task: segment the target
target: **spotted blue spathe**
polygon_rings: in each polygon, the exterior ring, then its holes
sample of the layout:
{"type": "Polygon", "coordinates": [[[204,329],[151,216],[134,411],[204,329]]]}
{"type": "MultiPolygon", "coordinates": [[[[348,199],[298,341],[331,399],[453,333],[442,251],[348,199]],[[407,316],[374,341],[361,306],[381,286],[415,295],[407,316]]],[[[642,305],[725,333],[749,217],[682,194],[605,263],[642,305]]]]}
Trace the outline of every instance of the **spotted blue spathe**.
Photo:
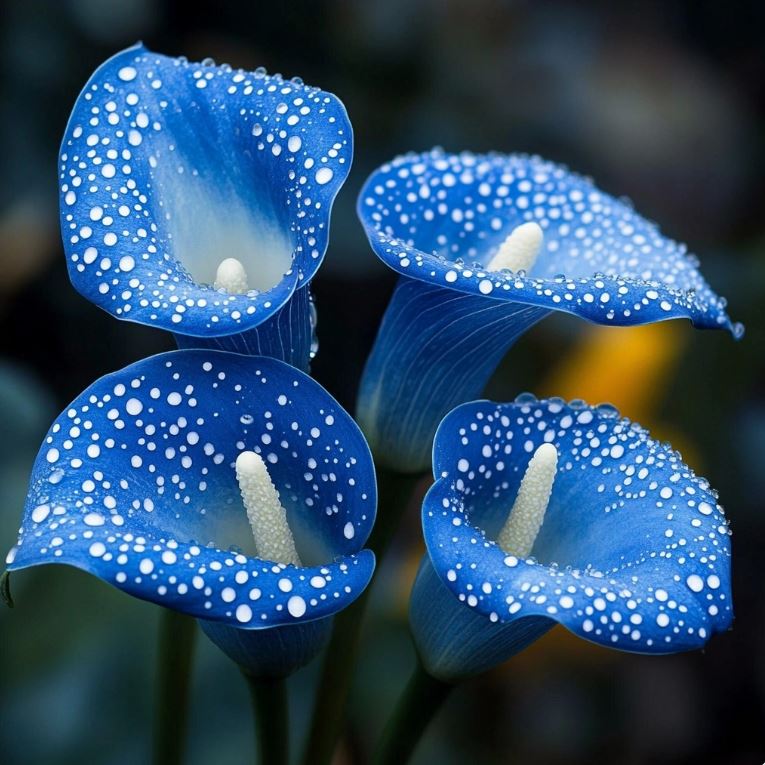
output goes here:
{"type": "Polygon", "coordinates": [[[628,203],[601,192],[591,181],[547,160],[523,155],[448,153],[437,151],[401,156],[371,174],[359,196],[358,211],[373,250],[386,264],[404,276],[464,292],[569,312],[598,323],[621,325],[638,324],[683,317],[704,328],[722,328],[740,332],[727,316],[725,302],[712,291],[699,272],[697,259],[688,254],[685,247],[662,235],[657,226],[636,213],[628,203]],[[537,222],[544,232],[542,251],[530,273],[488,272],[485,266],[514,227],[529,221],[537,222]]]}
{"type": "Polygon", "coordinates": [[[353,147],[351,126],[342,103],[330,93],[259,70],[252,72],[162,56],[137,45],[110,58],[93,74],[77,100],[63,139],[59,166],[62,234],[71,281],[84,296],[117,317],[159,327],[187,337],[218,338],[254,329],[270,319],[313,277],[326,252],[332,203],[350,169],[353,147]],[[248,273],[250,292],[233,295],[214,288],[216,270],[222,259],[239,258],[248,273]]]}
{"type": "Polygon", "coordinates": [[[515,155],[432,152],[402,156],[374,171],[360,192],[357,210],[373,251],[401,276],[365,368],[359,395],[358,416],[377,458],[399,471],[414,472],[427,469],[432,439],[441,418],[456,405],[480,396],[491,374],[518,337],[554,311],[563,311],[606,326],[626,326],[686,317],[697,327],[726,329],[739,338],[744,330],[727,316],[725,300],[715,294],[701,275],[697,260],[624,202],[600,191],[591,181],[541,158],[515,155]],[[488,269],[507,237],[522,224],[535,224],[543,237],[540,251],[529,272],[488,269]]]}
{"type": "Polygon", "coordinates": [[[98,380],[73,401],[51,427],[35,463],[17,544],[7,557],[9,571],[50,563],[64,563],[80,568],[133,595],[204,619],[246,629],[258,629],[319,619],[343,609],[361,593],[373,574],[374,555],[363,547],[375,519],[376,486],[369,448],[355,423],[324,389],[309,377],[277,360],[210,351],[178,351],[151,357],[98,380]],[[253,557],[253,542],[233,468],[237,455],[246,449],[261,453],[284,506],[305,567],[283,565],[253,557]]]}
{"type": "MultiPolygon", "coordinates": [[[[447,596],[441,602],[485,630],[484,643],[507,641],[511,652],[491,658],[496,664],[518,649],[508,638],[514,627],[526,631],[532,624],[541,633],[557,622],[582,638],[607,646],[633,652],[668,653],[702,647],[712,634],[726,630],[732,621],[729,527],[709,483],[695,475],[670,446],[651,439],[645,429],[619,416],[615,409],[553,399],[539,401],[525,395],[509,405],[482,401],[465,404],[452,411],[439,426],[434,445],[434,485],[423,502],[422,521],[429,562],[447,596]],[[502,550],[494,540],[510,509],[531,456],[542,443],[551,443],[559,450],[558,468],[544,522],[529,559],[523,559],[502,550]]],[[[451,643],[466,643],[465,635],[429,634],[427,623],[415,618],[423,596],[433,600],[432,584],[413,595],[412,612],[421,645],[440,655],[441,669],[447,673],[472,672],[471,657],[457,657],[451,643]]]]}

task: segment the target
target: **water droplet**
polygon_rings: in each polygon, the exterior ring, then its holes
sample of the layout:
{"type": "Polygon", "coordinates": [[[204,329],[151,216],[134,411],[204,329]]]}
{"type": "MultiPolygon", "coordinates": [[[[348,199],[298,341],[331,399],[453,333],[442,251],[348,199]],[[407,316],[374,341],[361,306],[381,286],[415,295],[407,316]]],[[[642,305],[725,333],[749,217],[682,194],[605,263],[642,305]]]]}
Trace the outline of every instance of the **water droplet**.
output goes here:
{"type": "Polygon", "coordinates": [[[599,415],[604,418],[616,418],[619,416],[619,412],[617,408],[613,405],[609,403],[602,403],[598,404],[596,408],[599,415]]]}

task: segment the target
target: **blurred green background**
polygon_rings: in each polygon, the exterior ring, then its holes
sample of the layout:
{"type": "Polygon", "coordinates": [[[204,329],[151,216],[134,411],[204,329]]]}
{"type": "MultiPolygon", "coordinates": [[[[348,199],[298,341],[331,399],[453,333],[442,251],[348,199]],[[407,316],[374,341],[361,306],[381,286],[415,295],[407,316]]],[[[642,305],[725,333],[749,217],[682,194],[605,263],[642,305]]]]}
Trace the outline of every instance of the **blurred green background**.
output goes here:
{"type": "MultiPolygon", "coordinates": [[[[501,669],[467,684],[451,698],[414,759],[417,765],[471,763],[711,763],[751,765],[765,761],[765,511],[765,419],[762,306],[765,293],[764,149],[765,105],[764,15],[761,2],[492,2],[488,0],[305,0],[203,4],[154,0],[6,0],[2,9],[0,93],[0,548],[13,545],[32,460],[52,417],[97,376],[173,345],[168,334],[110,319],[69,286],[57,225],[56,155],[65,122],[79,90],[99,62],[138,39],[161,52],[298,76],[342,97],[357,134],[354,168],[334,210],[329,256],[314,283],[319,313],[320,352],[313,373],[347,407],[352,408],[359,375],[395,279],[372,255],[354,214],[355,196],[369,171],[400,152],[432,148],[537,152],[596,178],[602,189],[631,198],[638,209],[700,256],[706,278],[730,300],[730,315],[748,326],[743,342],[678,323],[628,330],[599,329],[560,315],[527,333],[490,384],[492,397],[508,400],[522,390],[610,402],[680,448],[689,463],[717,488],[733,525],[735,624],[700,653],[659,658],[620,654],[577,641],[558,628],[501,669]]],[[[12,578],[16,609],[0,608],[0,763],[111,764],[146,763],[149,755],[158,610],[64,566],[18,573],[12,578]]],[[[381,572],[354,694],[351,729],[337,764],[357,761],[376,736],[413,660],[405,623],[407,592],[421,551],[414,505],[388,566],[381,572]]],[[[201,636],[194,674],[189,764],[251,762],[254,754],[246,689],[231,663],[201,636]]],[[[298,735],[305,727],[317,667],[312,665],[292,678],[292,710],[298,735]]]]}

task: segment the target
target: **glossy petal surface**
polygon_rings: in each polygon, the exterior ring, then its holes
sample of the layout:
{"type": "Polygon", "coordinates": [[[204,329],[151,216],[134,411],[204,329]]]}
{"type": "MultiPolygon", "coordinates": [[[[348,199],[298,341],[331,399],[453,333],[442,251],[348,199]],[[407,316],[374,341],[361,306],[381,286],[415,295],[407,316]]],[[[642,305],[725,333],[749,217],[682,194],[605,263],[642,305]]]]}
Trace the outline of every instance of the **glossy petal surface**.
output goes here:
{"type": "Polygon", "coordinates": [[[465,293],[518,302],[572,313],[594,322],[612,325],[642,324],[673,318],[687,318],[700,328],[726,328],[739,335],[742,329],[732,324],[725,311],[725,302],[710,289],[698,270],[697,261],[679,244],[663,236],[656,225],[639,216],[629,205],[598,190],[591,181],[540,158],[521,155],[449,154],[437,150],[400,157],[371,174],[359,196],[358,211],[374,251],[385,263],[402,275],[465,293]],[[542,250],[530,274],[486,271],[487,264],[514,227],[529,221],[537,222],[545,232],[542,250]]]}
{"type": "Polygon", "coordinates": [[[591,182],[543,159],[518,155],[449,154],[438,150],[400,157],[371,174],[359,196],[358,213],[375,253],[401,276],[364,371],[357,413],[377,459],[398,471],[416,472],[427,469],[433,436],[441,419],[453,407],[480,395],[499,361],[522,333],[553,310],[564,311],[604,325],[644,324],[683,316],[699,327],[728,329],[738,337],[744,331],[727,317],[724,300],[712,291],[701,276],[696,260],[626,204],[598,190],[591,182]],[[502,244],[516,226],[535,221],[545,233],[542,249],[530,273],[486,270],[502,244]]]}
{"type": "Polygon", "coordinates": [[[482,401],[462,405],[448,415],[439,428],[434,447],[434,473],[438,479],[424,500],[422,519],[428,553],[437,575],[454,596],[454,607],[482,615],[499,629],[528,617],[547,617],[587,640],[633,652],[668,653],[701,647],[713,633],[727,629],[732,619],[729,530],[723,512],[707,482],[693,473],[670,447],[652,440],[643,428],[620,417],[612,407],[595,407],[553,399],[538,401],[526,395],[510,405],[482,401]],[[506,554],[493,540],[511,508],[530,456],[544,441],[554,444],[559,451],[558,471],[542,529],[528,560],[506,554]]]}
{"type": "Polygon", "coordinates": [[[369,450],[357,426],[328,393],[309,377],[274,359],[207,351],[178,351],[149,358],[98,380],[78,397],[54,422],[35,463],[18,543],[8,556],[9,570],[47,563],[66,563],[85,570],[135,596],[209,620],[251,629],[303,622],[333,614],[355,600],[369,581],[374,565],[374,554],[362,548],[374,521],[376,501],[375,477],[369,450]],[[232,465],[243,449],[261,453],[285,508],[305,567],[285,566],[252,557],[253,543],[232,465]]]}
{"type": "Polygon", "coordinates": [[[318,346],[315,333],[316,323],[316,316],[309,285],[295,291],[287,303],[260,324],[252,329],[232,335],[202,338],[179,334],[175,335],[177,346],[182,349],[203,348],[256,356],[267,356],[281,360],[307,373],[310,371],[310,362],[314,355],[318,346]]]}
{"type": "Polygon", "coordinates": [[[525,331],[548,314],[546,310],[520,303],[491,300],[401,277],[389,304],[373,350],[366,364],[359,393],[358,418],[378,461],[400,472],[411,473],[427,470],[430,464],[433,436],[444,414],[460,403],[480,396],[490,376],[507,351],[525,331]]]}
{"type": "Polygon", "coordinates": [[[352,132],[344,107],[336,97],[295,80],[161,56],[138,45],[112,57],[95,72],[77,100],[63,139],[60,162],[61,225],[69,272],[75,287],[91,301],[118,317],[197,337],[230,335],[252,329],[268,319],[311,279],[326,252],[331,205],[351,166],[352,132]],[[218,264],[227,257],[238,258],[246,268],[251,292],[230,295],[212,288],[218,264]]]}

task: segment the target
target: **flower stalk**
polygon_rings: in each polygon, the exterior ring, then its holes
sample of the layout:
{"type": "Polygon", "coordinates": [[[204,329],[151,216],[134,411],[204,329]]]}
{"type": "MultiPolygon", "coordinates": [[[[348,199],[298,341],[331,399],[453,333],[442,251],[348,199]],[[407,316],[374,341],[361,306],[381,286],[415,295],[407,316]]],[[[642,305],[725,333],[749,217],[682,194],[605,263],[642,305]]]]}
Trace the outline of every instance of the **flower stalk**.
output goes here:
{"type": "Polygon", "coordinates": [[[373,765],[403,765],[408,762],[424,732],[455,686],[434,677],[427,673],[419,659],[404,692],[392,716],[384,729],[380,742],[372,760],[373,765]]]}
{"type": "MultiPolygon", "coordinates": [[[[358,657],[360,635],[369,598],[372,588],[368,587],[352,605],[337,614],[334,620],[331,638],[324,656],[311,724],[302,761],[305,765],[329,765],[342,731],[353,677],[358,657]]],[[[378,494],[379,499],[377,519],[367,544],[375,553],[378,567],[382,564],[421,474],[404,474],[384,469],[377,466],[378,494]]]]}
{"type": "Polygon", "coordinates": [[[158,652],[153,763],[157,765],[179,765],[183,762],[186,739],[192,664],[196,632],[194,619],[175,610],[163,609],[160,618],[158,652]]]}
{"type": "Polygon", "coordinates": [[[256,738],[257,762],[261,765],[286,765],[289,761],[289,722],[286,680],[282,678],[256,678],[244,671],[250,693],[254,718],[256,738]]]}

